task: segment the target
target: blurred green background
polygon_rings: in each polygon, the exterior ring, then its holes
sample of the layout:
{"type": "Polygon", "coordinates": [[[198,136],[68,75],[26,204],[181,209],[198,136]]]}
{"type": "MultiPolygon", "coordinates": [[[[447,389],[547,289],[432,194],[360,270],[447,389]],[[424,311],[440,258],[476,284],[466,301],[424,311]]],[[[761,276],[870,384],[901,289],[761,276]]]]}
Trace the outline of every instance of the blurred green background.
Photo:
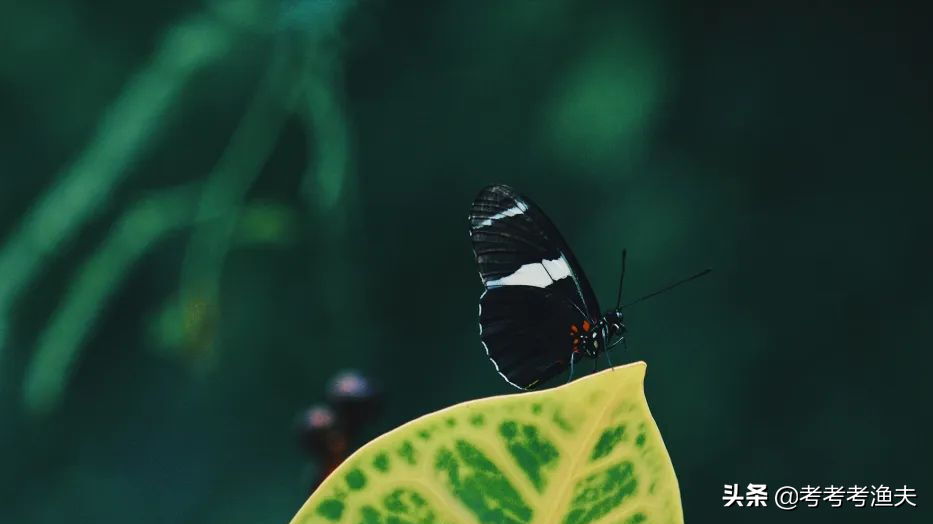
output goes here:
{"type": "Polygon", "coordinates": [[[285,523],[307,497],[310,462],[295,444],[294,416],[322,396],[326,382],[339,368],[362,367],[385,384],[387,407],[362,440],[455,402],[513,391],[495,373],[479,342],[475,317],[480,287],[467,234],[466,214],[473,197],[486,183],[510,183],[539,203],[564,232],[605,305],[613,301],[621,248],[629,248],[627,293],[631,298],[709,265],[714,275],[628,311],[629,350],[614,353],[615,362],[648,361],[647,395],[680,479],[687,522],[930,522],[931,249],[931,76],[929,27],[917,12],[876,7],[823,8],[777,2],[749,7],[686,3],[244,0],[150,2],[4,0],[0,9],[0,523],[285,523]],[[724,483],[780,485],[878,485],[917,488],[917,508],[723,508],[724,483]]]}

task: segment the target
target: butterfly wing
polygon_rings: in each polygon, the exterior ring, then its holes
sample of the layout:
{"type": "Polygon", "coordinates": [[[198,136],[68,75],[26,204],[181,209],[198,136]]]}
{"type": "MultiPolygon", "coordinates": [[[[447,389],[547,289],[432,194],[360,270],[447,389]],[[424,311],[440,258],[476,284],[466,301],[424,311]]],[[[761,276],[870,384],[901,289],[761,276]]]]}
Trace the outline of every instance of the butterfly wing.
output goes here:
{"type": "Polygon", "coordinates": [[[504,286],[486,290],[480,298],[480,335],[487,354],[501,376],[512,385],[521,389],[530,389],[564,371],[570,364],[570,359],[579,359],[581,354],[572,352],[570,325],[582,322],[585,318],[575,305],[545,289],[531,286],[504,286]]]}
{"type": "Polygon", "coordinates": [[[505,185],[493,185],[483,189],[473,203],[470,214],[470,234],[482,282],[487,289],[513,285],[523,285],[548,289],[552,294],[563,297],[573,303],[590,319],[598,318],[600,312],[598,302],[586,277],[564,239],[546,215],[532,202],[505,185]]]}
{"type": "Polygon", "coordinates": [[[470,214],[470,234],[481,278],[486,289],[481,299],[480,324],[483,342],[490,357],[505,379],[517,387],[526,389],[559,373],[569,365],[572,347],[569,326],[588,319],[592,324],[599,314],[599,304],[583,272],[560,233],[547,217],[536,205],[507,186],[495,185],[483,189],[474,201],[470,214]]]}

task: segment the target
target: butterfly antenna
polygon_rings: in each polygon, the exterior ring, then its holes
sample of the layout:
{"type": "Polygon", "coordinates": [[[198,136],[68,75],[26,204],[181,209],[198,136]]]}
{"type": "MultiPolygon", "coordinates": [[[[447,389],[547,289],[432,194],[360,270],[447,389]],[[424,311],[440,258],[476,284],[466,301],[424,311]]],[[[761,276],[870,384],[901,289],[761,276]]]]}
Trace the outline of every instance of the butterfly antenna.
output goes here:
{"type": "Polygon", "coordinates": [[[622,257],[622,266],[619,283],[617,297],[617,303],[616,307],[617,309],[621,307],[621,302],[623,286],[625,271],[627,254],[627,250],[623,248],[622,257]]]}
{"type": "Polygon", "coordinates": [[[701,277],[711,272],[712,268],[708,268],[691,276],[673,283],[657,291],[641,297],[630,303],[620,306],[619,309],[625,308],[648,299],[672,289],[680,285],[701,277]]]}

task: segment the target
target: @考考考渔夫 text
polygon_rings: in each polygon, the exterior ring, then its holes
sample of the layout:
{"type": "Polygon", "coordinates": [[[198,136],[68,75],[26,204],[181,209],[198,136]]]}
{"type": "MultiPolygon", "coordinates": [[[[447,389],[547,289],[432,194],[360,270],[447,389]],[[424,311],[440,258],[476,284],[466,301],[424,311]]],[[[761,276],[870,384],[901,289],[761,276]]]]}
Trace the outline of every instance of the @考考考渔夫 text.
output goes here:
{"type": "Polygon", "coordinates": [[[809,485],[799,488],[791,486],[782,486],[769,495],[767,484],[748,484],[743,492],[739,484],[724,484],[724,507],[767,507],[770,501],[772,506],[784,510],[793,510],[800,506],[817,507],[821,502],[831,507],[840,507],[845,504],[857,507],[890,507],[909,506],[916,507],[916,490],[905,486],[893,489],[884,485],[872,486],[830,486],[822,487],[809,485]]]}

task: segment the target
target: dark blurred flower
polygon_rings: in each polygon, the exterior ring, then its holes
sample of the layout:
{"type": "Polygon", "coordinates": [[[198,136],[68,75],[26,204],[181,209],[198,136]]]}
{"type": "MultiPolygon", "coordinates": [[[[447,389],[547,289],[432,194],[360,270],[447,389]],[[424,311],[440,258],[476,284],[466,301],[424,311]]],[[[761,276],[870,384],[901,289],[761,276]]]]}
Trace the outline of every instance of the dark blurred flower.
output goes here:
{"type": "Polygon", "coordinates": [[[364,422],[373,418],[382,409],[382,391],[372,380],[358,370],[345,370],[336,374],[329,384],[327,391],[328,402],[337,414],[341,424],[345,426],[349,435],[354,437],[364,422]]]}
{"type": "Polygon", "coordinates": [[[336,456],[345,457],[348,448],[347,439],[343,429],[338,423],[337,415],[329,406],[322,404],[316,404],[301,414],[298,425],[299,442],[306,451],[314,457],[326,460],[336,456]]]}

